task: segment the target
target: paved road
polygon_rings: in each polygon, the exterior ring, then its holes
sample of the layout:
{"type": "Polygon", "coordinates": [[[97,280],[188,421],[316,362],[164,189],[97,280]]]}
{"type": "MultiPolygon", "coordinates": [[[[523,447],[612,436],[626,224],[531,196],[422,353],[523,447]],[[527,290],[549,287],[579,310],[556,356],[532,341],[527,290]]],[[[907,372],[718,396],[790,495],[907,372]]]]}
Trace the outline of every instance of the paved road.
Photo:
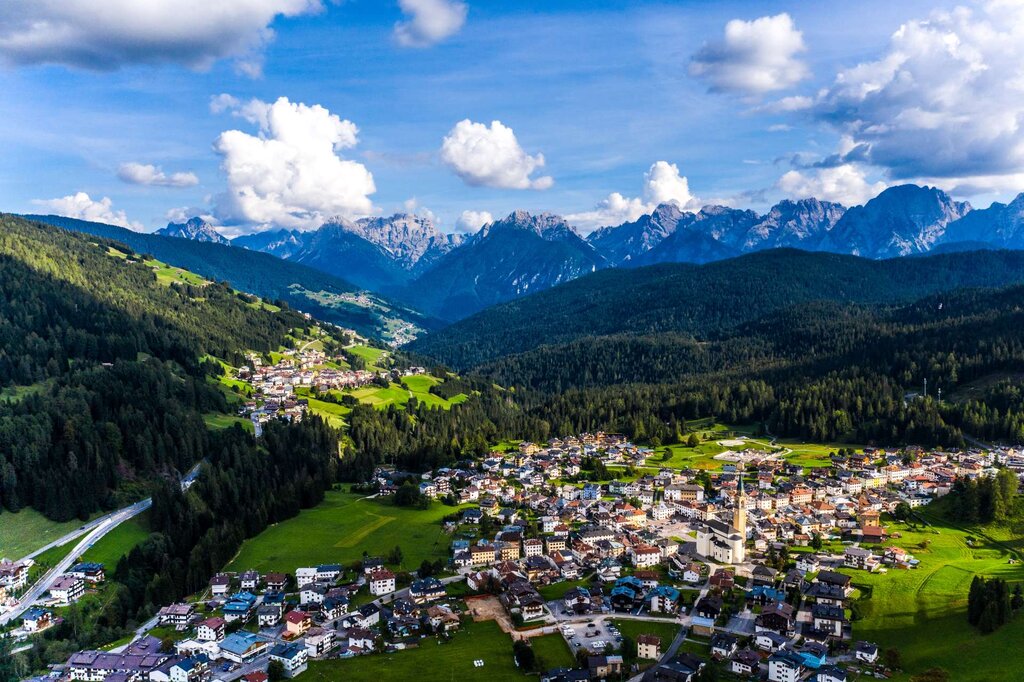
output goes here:
{"type": "MultiPolygon", "coordinates": [[[[151,497],[101,517],[87,526],[84,531],[85,537],[56,565],[45,573],[21,598],[19,605],[14,609],[0,615],[0,627],[20,617],[29,607],[46,593],[55,579],[61,575],[92,545],[123,522],[141,513],[151,506],[151,497]]],[[[181,479],[182,488],[187,490],[198,474],[199,466],[198,464],[181,479]]],[[[72,539],[79,536],[71,533],[72,539]]]]}

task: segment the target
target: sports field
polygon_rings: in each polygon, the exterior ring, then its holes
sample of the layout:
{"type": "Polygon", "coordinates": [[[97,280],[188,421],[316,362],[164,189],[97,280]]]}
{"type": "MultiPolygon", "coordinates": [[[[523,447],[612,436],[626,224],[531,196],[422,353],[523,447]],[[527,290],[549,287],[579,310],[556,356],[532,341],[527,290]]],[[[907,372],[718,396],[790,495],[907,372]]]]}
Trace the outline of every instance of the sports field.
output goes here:
{"type": "Polygon", "coordinates": [[[399,569],[410,570],[417,568],[425,560],[448,559],[451,537],[443,532],[441,518],[458,510],[435,501],[428,510],[395,507],[389,498],[366,499],[356,494],[329,491],[323,503],[314,508],[302,511],[298,516],[273,526],[245,542],[236,558],[229,565],[227,570],[293,571],[298,567],[329,563],[350,563],[362,558],[364,551],[371,555],[385,556],[397,545],[401,547],[404,558],[399,569]]]}
{"type": "Polygon", "coordinates": [[[921,562],[919,568],[912,570],[891,570],[886,574],[871,574],[856,570],[845,571],[853,577],[854,584],[869,587],[870,597],[859,602],[864,619],[853,623],[854,638],[875,641],[883,650],[895,646],[901,653],[906,673],[896,678],[904,680],[935,665],[946,669],[953,680],[969,682],[992,682],[1020,680],[1018,646],[1024,635],[1024,615],[1018,614],[1016,619],[990,635],[983,636],[966,622],[967,595],[972,578],[976,574],[1018,582],[1024,580],[1024,570],[1019,553],[1024,546],[1024,528],[988,527],[967,530],[953,527],[927,511],[921,516],[935,525],[913,527],[900,523],[886,524],[890,531],[903,535],[891,543],[909,550],[921,562]],[[1010,564],[1011,557],[1019,562],[1010,564]]]}

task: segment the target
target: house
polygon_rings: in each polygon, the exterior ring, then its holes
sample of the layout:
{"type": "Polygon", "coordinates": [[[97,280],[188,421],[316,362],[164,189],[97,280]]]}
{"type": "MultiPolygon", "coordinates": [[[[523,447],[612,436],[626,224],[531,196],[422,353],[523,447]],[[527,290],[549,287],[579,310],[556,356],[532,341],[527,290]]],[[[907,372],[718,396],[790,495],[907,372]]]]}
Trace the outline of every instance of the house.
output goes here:
{"type": "Polygon", "coordinates": [[[785,648],[789,641],[789,638],[776,632],[769,630],[764,630],[755,634],[753,641],[755,647],[761,650],[769,652],[775,652],[785,648]]]}
{"type": "Polygon", "coordinates": [[[249,570],[242,573],[240,577],[240,585],[242,590],[252,591],[258,588],[260,580],[260,574],[254,570],[249,570]]]}
{"type": "Polygon", "coordinates": [[[690,562],[683,571],[682,577],[683,581],[688,583],[695,584],[702,582],[701,568],[701,564],[694,562],[690,562]]]}
{"type": "Polygon", "coordinates": [[[308,583],[299,591],[300,604],[304,606],[310,604],[321,604],[327,593],[327,588],[313,583],[308,583]]]}
{"type": "Polygon", "coordinates": [[[268,573],[265,577],[265,583],[268,591],[283,591],[287,583],[287,576],[282,573],[268,573]]]}
{"type": "Polygon", "coordinates": [[[653,613],[675,613],[679,611],[681,594],[678,589],[667,585],[660,585],[649,591],[645,599],[649,605],[649,610],[653,613]]]}
{"type": "Polygon", "coordinates": [[[326,597],[321,605],[321,613],[325,620],[335,620],[348,613],[349,601],[347,597],[338,596],[336,597],[326,597]]]}
{"type": "Polygon", "coordinates": [[[210,642],[219,642],[225,637],[226,627],[226,622],[223,618],[217,617],[212,617],[201,622],[197,628],[197,639],[210,642]]]}
{"type": "Polygon", "coordinates": [[[768,679],[771,682],[798,682],[805,671],[802,658],[798,655],[789,651],[778,651],[769,658],[768,665],[769,670],[768,679]]]}
{"type": "Polygon", "coordinates": [[[841,638],[843,634],[843,627],[846,622],[843,606],[818,603],[812,608],[813,625],[816,630],[826,633],[830,636],[841,638]]]}
{"type": "Polygon", "coordinates": [[[655,679],[660,680],[670,680],[674,682],[692,682],[706,665],[704,661],[690,653],[683,653],[675,656],[658,666],[655,671],[655,679]]]}
{"type": "Polygon", "coordinates": [[[85,583],[82,579],[69,575],[63,575],[55,580],[52,584],[49,591],[52,598],[61,605],[67,605],[73,603],[83,596],[85,591],[85,583]]]}
{"type": "Polygon", "coordinates": [[[836,666],[827,666],[820,669],[814,677],[814,682],[848,682],[848,675],[846,671],[836,666]]]}
{"type": "Polygon", "coordinates": [[[29,571],[29,564],[21,562],[13,562],[6,559],[0,559],[0,586],[9,590],[14,591],[21,589],[27,584],[29,571]]]}
{"type": "Polygon", "coordinates": [[[67,572],[68,574],[81,579],[91,584],[97,584],[104,581],[105,577],[105,573],[104,564],[92,562],[82,562],[72,566],[67,572]]]}
{"type": "Polygon", "coordinates": [[[878,645],[864,641],[858,641],[854,647],[854,652],[856,660],[871,664],[873,664],[878,660],[879,652],[878,645]]]}
{"type": "Polygon", "coordinates": [[[859,547],[846,547],[844,551],[844,566],[851,568],[866,570],[872,570],[877,561],[873,553],[859,547]]]}
{"type": "Polygon", "coordinates": [[[375,638],[373,632],[364,628],[354,628],[349,630],[348,635],[348,649],[357,649],[365,652],[374,650],[375,638]]]}
{"type": "Polygon", "coordinates": [[[340,576],[342,571],[340,564],[323,564],[316,567],[315,578],[317,582],[335,582],[340,576]]]}
{"type": "Polygon", "coordinates": [[[752,571],[752,581],[754,586],[772,586],[776,582],[778,571],[765,565],[756,565],[752,571]]]}
{"type": "Polygon", "coordinates": [[[733,654],[730,660],[729,670],[735,674],[747,676],[754,676],[758,674],[760,670],[761,656],[756,652],[748,648],[737,651],[733,654]]]}
{"type": "Polygon", "coordinates": [[[721,613],[723,604],[723,600],[719,597],[712,595],[707,595],[696,602],[691,612],[692,620],[692,626],[697,634],[709,634],[713,633],[716,621],[721,613]]]}
{"type": "Polygon", "coordinates": [[[597,679],[607,678],[619,675],[623,669],[623,660],[621,656],[617,655],[611,655],[609,656],[589,656],[587,662],[592,678],[597,679]]]}
{"type": "Polygon", "coordinates": [[[412,601],[417,604],[422,604],[442,598],[447,594],[444,586],[437,578],[429,577],[413,581],[409,588],[409,596],[412,601]]]}
{"type": "Polygon", "coordinates": [[[786,602],[774,601],[766,605],[762,611],[755,619],[755,632],[768,630],[784,635],[791,635],[794,630],[794,607],[786,602]]]}
{"type": "Polygon", "coordinates": [[[285,676],[290,678],[298,675],[305,671],[307,667],[308,656],[306,648],[302,645],[297,643],[279,643],[270,649],[269,656],[270,661],[278,661],[283,667],[285,676]]]}
{"type": "Polygon", "coordinates": [[[168,660],[169,656],[164,654],[155,654],[146,655],[128,652],[118,654],[92,650],[76,652],[68,659],[67,668],[71,679],[86,682],[102,682],[117,675],[123,680],[139,678],[146,679],[168,660]]]}
{"type": "Polygon", "coordinates": [[[321,658],[331,650],[335,644],[335,630],[329,629],[314,627],[306,632],[305,643],[308,658],[321,658]]]}
{"type": "Polygon", "coordinates": [[[805,572],[817,572],[820,568],[820,560],[818,556],[811,554],[800,554],[796,561],[796,569],[805,572]]]}
{"type": "Polygon", "coordinates": [[[427,619],[432,629],[436,632],[449,632],[458,628],[460,624],[460,619],[448,606],[432,606],[427,609],[426,614],[427,619]]]}
{"type": "Polygon", "coordinates": [[[246,621],[251,617],[257,603],[258,599],[254,594],[243,591],[230,596],[222,608],[225,620],[229,623],[239,620],[246,621]]]}
{"type": "Polygon", "coordinates": [[[379,596],[394,592],[396,588],[396,578],[394,573],[386,569],[380,569],[373,572],[369,575],[369,588],[372,595],[379,596]]]}
{"type": "Polygon", "coordinates": [[[27,610],[22,617],[22,625],[24,630],[28,632],[35,632],[46,629],[52,624],[52,613],[44,609],[34,607],[27,610]]]}
{"type": "Polygon", "coordinates": [[[470,557],[472,566],[483,566],[495,563],[496,554],[494,545],[475,545],[470,548],[470,557]]]}
{"type": "Polygon", "coordinates": [[[821,643],[816,641],[806,641],[795,653],[803,659],[803,664],[807,669],[816,670],[825,665],[828,653],[828,647],[821,643]]]}
{"type": "Polygon", "coordinates": [[[249,662],[261,655],[269,648],[269,642],[261,639],[256,635],[245,631],[239,631],[226,636],[220,644],[221,656],[230,661],[241,664],[249,662]]]}
{"type": "Polygon", "coordinates": [[[316,582],[316,567],[300,567],[295,570],[296,585],[301,588],[303,586],[316,582]]]}
{"type": "Polygon", "coordinates": [[[229,575],[221,573],[218,573],[210,579],[209,586],[210,586],[211,594],[215,597],[224,596],[230,591],[231,579],[229,575]]]}
{"type": "Polygon", "coordinates": [[[281,604],[276,603],[272,604],[264,603],[257,609],[257,623],[260,628],[273,627],[280,623],[283,610],[281,604]]]}
{"type": "Polygon", "coordinates": [[[204,654],[198,654],[174,663],[169,669],[169,676],[170,682],[200,682],[209,679],[209,658],[204,654]]]}
{"type": "Polygon", "coordinates": [[[310,614],[299,610],[293,610],[288,612],[285,616],[286,633],[292,637],[298,637],[304,634],[312,625],[312,620],[310,614]]]}
{"type": "Polygon", "coordinates": [[[661,641],[660,637],[650,634],[641,634],[636,638],[637,650],[637,657],[641,659],[658,660],[661,656],[661,641]]]}
{"type": "Polygon", "coordinates": [[[718,633],[711,639],[711,655],[719,660],[729,658],[735,653],[738,647],[738,641],[737,637],[731,634],[722,632],[724,633],[718,633]]]}

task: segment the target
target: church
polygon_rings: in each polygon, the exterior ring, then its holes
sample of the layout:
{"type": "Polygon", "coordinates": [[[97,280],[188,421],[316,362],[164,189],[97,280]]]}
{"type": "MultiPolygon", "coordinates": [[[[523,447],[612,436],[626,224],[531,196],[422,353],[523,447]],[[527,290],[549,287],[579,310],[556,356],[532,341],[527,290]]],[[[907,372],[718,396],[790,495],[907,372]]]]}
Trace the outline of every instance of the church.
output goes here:
{"type": "Polygon", "coordinates": [[[703,558],[723,564],[738,564],[743,562],[745,558],[746,524],[747,513],[746,508],[746,500],[741,469],[740,474],[739,489],[731,525],[715,519],[706,521],[697,531],[696,551],[703,558]]]}

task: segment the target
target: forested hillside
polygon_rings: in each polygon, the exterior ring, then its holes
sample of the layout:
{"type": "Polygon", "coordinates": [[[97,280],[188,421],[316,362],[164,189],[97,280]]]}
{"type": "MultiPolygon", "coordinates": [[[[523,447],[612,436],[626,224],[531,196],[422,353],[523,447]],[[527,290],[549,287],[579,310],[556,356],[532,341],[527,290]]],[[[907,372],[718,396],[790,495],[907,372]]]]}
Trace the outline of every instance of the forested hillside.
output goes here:
{"type": "Polygon", "coordinates": [[[127,245],[140,254],[150,254],[163,261],[217,281],[227,281],[236,289],[270,300],[283,300],[292,307],[371,337],[388,339],[395,321],[404,321],[429,329],[434,323],[420,315],[377,296],[366,294],[346,280],[263,253],[216,243],[203,242],[155,234],[146,234],[111,225],[55,216],[26,216],[25,217],[69,230],[115,240],[127,245]]]}
{"type": "Polygon", "coordinates": [[[157,475],[186,469],[208,453],[209,443],[201,413],[227,410],[223,394],[205,381],[206,372],[215,364],[200,362],[206,353],[238,361],[246,349],[269,351],[283,345],[288,330],[309,324],[303,316],[286,308],[274,311],[220,283],[197,286],[160,283],[152,270],[114,243],[5,215],[0,216],[0,415],[0,508],[34,507],[55,521],[81,517],[119,504],[124,496],[135,496],[157,475]]]}
{"type": "Polygon", "coordinates": [[[409,349],[464,370],[495,359],[552,344],[564,344],[589,337],[623,334],[644,335],[671,333],[707,340],[730,334],[734,328],[790,306],[817,301],[864,303],[908,302],[930,294],[965,287],[1003,286],[1024,281],[1024,252],[991,251],[950,254],[922,258],[876,261],[849,256],[784,249],[763,252],[701,266],[673,264],[632,270],[604,270],[538,294],[494,307],[411,343],[409,349]]]}

